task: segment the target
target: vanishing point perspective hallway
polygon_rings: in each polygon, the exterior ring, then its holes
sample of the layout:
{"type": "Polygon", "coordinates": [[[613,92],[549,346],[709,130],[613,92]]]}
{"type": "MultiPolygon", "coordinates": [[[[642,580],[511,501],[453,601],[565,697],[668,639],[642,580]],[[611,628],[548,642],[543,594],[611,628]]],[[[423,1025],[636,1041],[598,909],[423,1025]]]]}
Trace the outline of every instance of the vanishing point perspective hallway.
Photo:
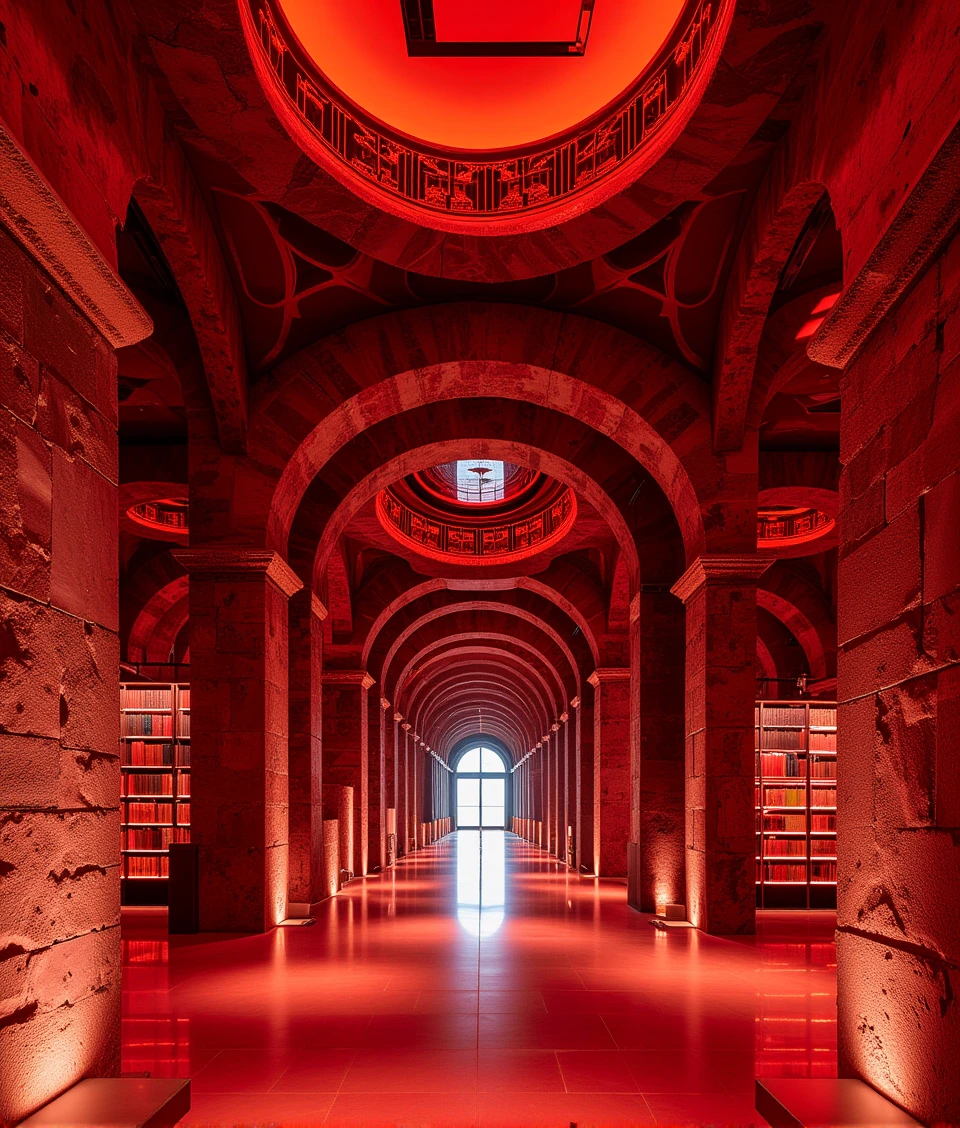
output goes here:
{"type": "Polygon", "coordinates": [[[625,904],[622,884],[579,876],[538,848],[505,831],[459,831],[374,878],[352,882],[322,905],[314,925],[280,928],[261,935],[167,936],[164,914],[151,909],[124,909],[123,1071],[192,1078],[193,1108],[185,1124],[517,1125],[524,1126],[762,1124],[753,1109],[753,1076],[833,1076],[836,1071],[834,913],[759,913],[757,935],[728,941],[687,928],[657,929],[625,904]]]}

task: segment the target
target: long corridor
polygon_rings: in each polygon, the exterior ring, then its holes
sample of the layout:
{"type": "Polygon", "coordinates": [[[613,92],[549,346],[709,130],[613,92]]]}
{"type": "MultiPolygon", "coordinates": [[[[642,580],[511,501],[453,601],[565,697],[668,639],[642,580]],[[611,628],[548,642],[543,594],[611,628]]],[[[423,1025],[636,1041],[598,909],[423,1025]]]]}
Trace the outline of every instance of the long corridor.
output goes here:
{"type": "Polygon", "coordinates": [[[282,927],[264,935],[169,937],[157,910],[124,910],[124,1071],[193,1077],[192,1125],[551,1125],[747,1125],[755,1123],[752,1088],[755,1072],[777,1077],[835,1074],[835,984],[832,913],[761,914],[757,939],[726,941],[683,929],[659,931],[625,905],[622,885],[578,877],[537,848],[505,832],[462,831],[405,860],[384,876],[354,882],[328,903],[313,927],[282,927]]]}

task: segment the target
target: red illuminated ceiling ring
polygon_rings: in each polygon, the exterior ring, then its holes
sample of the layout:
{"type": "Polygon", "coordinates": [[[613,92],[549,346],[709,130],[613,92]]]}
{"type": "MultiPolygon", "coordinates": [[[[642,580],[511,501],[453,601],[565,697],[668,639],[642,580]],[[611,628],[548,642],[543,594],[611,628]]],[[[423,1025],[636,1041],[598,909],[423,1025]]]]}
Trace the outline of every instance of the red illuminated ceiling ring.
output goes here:
{"type": "Polygon", "coordinates": [[[566,488],[543,509],[515,520],[484,524],[461,524],[425,516],[404,504],[389,487],[376,496],[376,514],[381,524],[395,539],[422,554],[441,561],[475,565],[499,564],[533,556],[559,541],[573,526],[577,511],[576,500],[572,489],[566,488]]]}
{"type": "Polygon", "coordinates": [[[775,548],[807,543],[821,538],[834,529],[836,522],[833,516],[817,508],[804,507],[772,506],[759,509],[757,538],[758,548],[775,548]]]}
{"type": "Polygon", "coordinates": [[[575,201],[579,210],[604,200],[625,185],[618,173],[633,173],[632,164],[705,78],[705,61],[718,51],[720,25],[727,26],[733,6],[729,0],[688,0],[669,40],[628,90],[612,104],[566,133],[521,149],[482,154],[429,145],[393,129],[355,106],[319,71],[290,28],[277,0],[239,0],[241,17],[255,69],[276,114],[312,159],[369,203],[407,219],[415,210],[430,227],[482,235],[484,223],[497,219],[493,233],[502,231],[506,220],[528,230],[555,222],[558,206],[575,201]],[[589,192],[597,200],[582,199],[589,192]]]}

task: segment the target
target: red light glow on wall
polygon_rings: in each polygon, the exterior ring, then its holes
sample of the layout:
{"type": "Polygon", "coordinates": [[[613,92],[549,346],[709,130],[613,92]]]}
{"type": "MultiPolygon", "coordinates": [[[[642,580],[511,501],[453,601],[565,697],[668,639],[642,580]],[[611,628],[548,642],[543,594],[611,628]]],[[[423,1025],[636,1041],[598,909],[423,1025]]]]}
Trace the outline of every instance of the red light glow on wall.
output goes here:
{"type": "Polygon", "coordinates": [[[834,293],[825,297],[818,302],[811,311],[811,317],[801,327],[796,336],[796,340],[804,340],[813,336],[825,319],[827,313],[833,306],[839,297],[839,293],[834,293]]]}

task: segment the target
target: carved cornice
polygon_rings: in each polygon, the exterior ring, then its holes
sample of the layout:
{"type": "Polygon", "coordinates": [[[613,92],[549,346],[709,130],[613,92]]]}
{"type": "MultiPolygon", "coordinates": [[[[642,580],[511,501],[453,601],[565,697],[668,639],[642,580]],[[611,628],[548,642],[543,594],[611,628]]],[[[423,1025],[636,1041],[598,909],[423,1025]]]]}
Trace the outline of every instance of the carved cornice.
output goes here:
{"type": "Polygon", "coordinates": [[[906,198],[875,249],[836,303],[808,345],[807,354],[815,362],[836,368],[844,368],[856,354],[888,312],[917,279],[943,244],[955,231],[960,218],[960,125],[956,125],[949,134],[915,186],[906,198]]]}
{"type": "Polygon", "coordinates": [[[563,712],[559,717],[560,722],[566,724],[569,720],[569,712],[563,712]]]}
{"type": "Polygon", "coordinates": [[[558,722],[554,722],[551,726],[551,732],[555,732],[559,731],[560,725],[558,722]]]}
{"type": "Polygon", "coordinates": [[[401,713],[395,712],[393,716],[393,720],[398,723],[402,721],[403,717],[401,713]]]}
{"type": "Polygon", "coordinates": [[[325,620],[328,615],[328,611],[324,604],[319,599],[315,593],[311,593],[311,613],[321,621],[325,620]]]}
{"type": "Polygon", "coordinates": [[[104,338],[115,348],[133,345],[149,336],[153,330],[153,322],[91,240],[37,167],[5,126],[0,121],[0,221],[27,253],[50,277],[104,338]]]}
{"type": "Polygon", "coordinates": [[[602,683],[621,681],[629,679],[631,670],[627,667],[601,667],[594,670],[587,680],[594,688],[598,688],[602,683]]]}
{"type": "Polygon", "coordinates": [[[570,702],[571,708],[575,709],[579,709],[581,704],[581,700],[579,696],[575,696],[570,702]]]}
{"type": "Polygon", "coordinates": [[[263,578],[269,581],[287,598],[303,588],[303,583],[286,562],[276,552],[232,546],[208,546],[174,549],[172,554],[191,576],[228,577],[232,580],[255,580],[263,578]]]}
{"type": "Polygon", "coordinates": [[[367,690],[376,684],[374,679],[366,670],[324,670],[322,676],[322,684],[327,685],[336,685],[355,686],[367,690]]]}
{"type": "Polygon", "coordinates": [[[670,590],[685,603],[704,585],[717,585],[755,582],[775,562],[776,556],[755,554],[703,555],[693,562],[670,590]]]}
{"type": "Polygon", "coordinates": [[[381,710],[385,711],[389,709],[391,704],[389,700],[381,696],[380,703],[381,710]]]}
{"type": "Polygon", "coordinates": [[[405,722],[401,726],[404,731],[409,734],[412,727],[410,723],[405,722]]]}

